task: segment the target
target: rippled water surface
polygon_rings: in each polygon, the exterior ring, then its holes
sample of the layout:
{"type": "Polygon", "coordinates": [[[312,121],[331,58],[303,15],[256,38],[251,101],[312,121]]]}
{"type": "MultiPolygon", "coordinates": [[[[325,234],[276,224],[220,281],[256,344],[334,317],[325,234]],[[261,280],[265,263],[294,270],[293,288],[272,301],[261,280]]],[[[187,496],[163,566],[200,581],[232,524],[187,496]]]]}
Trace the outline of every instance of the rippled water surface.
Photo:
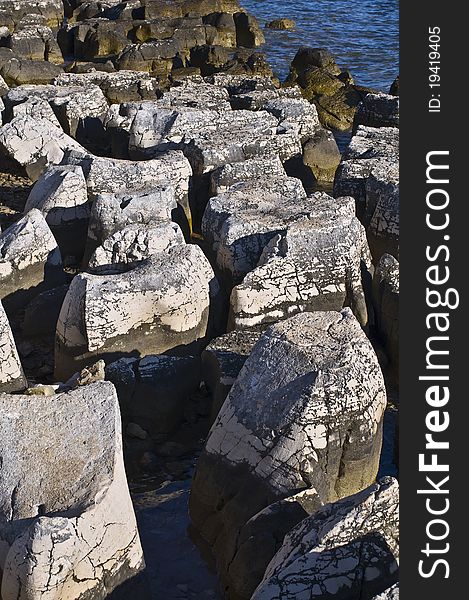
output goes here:
{"type": "Polygon", "coordinates": [[[336,57],[339,66],[350,70],[357,83],[388,92],[390,85],[398,73],[399,48],[398,27],[398,0],[241,0],[242,6],[258,18],[262,26],[272,19],[285,17],[293,19],[298,24],[295,31],[276,31],[265,29],[266,43],[264,50],[279,77],[283,79],[287,76],[290,63],[298,48],[302,45],[328,48],[336,57]]]}

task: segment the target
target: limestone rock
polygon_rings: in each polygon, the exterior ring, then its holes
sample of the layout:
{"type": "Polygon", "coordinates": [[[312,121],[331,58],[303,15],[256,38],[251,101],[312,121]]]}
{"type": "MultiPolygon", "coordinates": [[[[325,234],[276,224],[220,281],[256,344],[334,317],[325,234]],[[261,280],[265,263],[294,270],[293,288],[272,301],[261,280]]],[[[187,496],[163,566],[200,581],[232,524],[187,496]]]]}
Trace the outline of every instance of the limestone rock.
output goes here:
{"type": "Polygon", "coordinates": [[[0,11],[4,11],[10,14],[15,24],[19,23],[22,18],[27,15],[42,15],[50,27],[59,27],[63,19],[63,5],[62,0],[35,0],[32,2],[29,0],[0,0],[0,11]]]}
{"type": "Polygon", "coordinates": [[[27,386],[27,382],[24,374],[8,319],[1,302],[0,303],[0,392],[11,392],[24,390],[27,386]]]}
{"type": "Polygon", "coordinates": [[[108,101],[112,103],[119,103],[146,100],[156,99],[158,92],[157,81],[148,74],[132,71],[119,70],[121,71],[108,73],[101,71],[95,71],[88,73],[79,74],[73,73],[63,73],[54,79],[54,85],[59,86],[73,86],[86,87],[90,85],[96,85],[100,87],[108,101]]]}
{"type": "MultiPolygon", "coordinates": [[[[125,239],[127,235],[127,244],[132,244],[132,229],[127,233],[120,234],[117,239],[112,237],[128,226],[133,225],[149,225],[157,223],[169,223],[172,211],[177,207],[172,186],[156,185],[151,190],[131,193],[108,193],[100,194],[96,197],[92,207],[88,232],[87,248],[85,262],[97,248],[111,238],[103,250],[112,252],[109,258],[118,257],[119,249],[114,254],[113,243],[120,241],[123,250],[126,246],[125,239]]],[[[100,251],[94,262],[94,266],[105,265],[106,256],[100,251]]],[[[111,262],[123,262],[123,260],[111,260],[111,262]]]]}
{"type": "Polygon", "coordinates": [[[372,599],[374,600],[399,600],[399,582],[398,582],[380,594],[379,594],[372,599]]]}
{"type": "Polygon", "coordinates": [[[151,257],[127,273],[105,276],[82,274],[76,276],[72,282],[62,307],[57,327],[56,342],[56,378],[62,380],[90,361],[92,357],[102,358],[108,362],[121,356],[158,354],[172,348],[194,345],[208,333],[210,299],[219,291],[212,269],[199,247],[192,245],[179,245],[151,257]]]}
{"type": "Polygon", "coordinates": [[[261,332],[249,330],[235,330],[211,341],[202,354],[202,377],[212,396],[211,423],[215,420],[230,390],[252,350],[259,339],[261,332]]]}
{"type": "Polygon", "coordinates": [[[46,289],[61,283],[63,275],[60,254],[57,244],[42,214],[36,209],[32,209],[23,217],[4,231],[0,236],[0,298],[7,303],[7,309],[22,306],[33,296],[46,289]]]}
{"type": "Polygon", "coordinates": [[[303,156],[303,162],[311,171],[316,181],[333,182],[336,170],[340,163],[341,159],[341,155],[334,137],[332,133],[326,129],[320,128],[314,134],[304,145],[303,156]]]}
{"type": "Polygon", "coordinates": [[[51,28],[40,24],[27,23],[21,25],[12,33],[9,44],[14,53],[22,57],[32,60],[47,61],[58,64],[63,64],[63,58],[54,34],[51,28]]]}
{"type": "Polygon", "coordinates": [[[185,243],[184,237],[178,224],[167,221],[144,224],[134,223],[126,226],[105,239],[103,243],[93,253],[88,264],[88,270],[94,273],[109,273],[129,270],[139,262],[153,255],[170,249],[171,247],[185,243]]]}
{"type": "Polygon", "coordinates": [[[399,127],[399,97],[395,95],[390,95],[382,93],[366,95],[364,99],[358,106],[354,121],[354,126],[355,130],[360,125],[372,127],[399,127]]]}
{"type": "Polygon", "coordinates": [[[252,327],[286,318],[297,312],[323,310],[339,310],[346,305],[350,306],[361,324],[366,326],[368,319],[364,288],[368,283],[367,276],[371,279],[368,270],[371,266],[371,259],[364,229],[356,217],[354,199],[349,197],[334,199],[324,193],[319,192],[311,195],[309,212],[274,237],[265,247],[257,267],[246,275],[242,282],[233,289],[230,301],[230,327],[252,327]]]}
{"type": "Polygon", "coordinates": [[[294,30],[296,26],[295,22],[291,19],[285,18],[278,18],[280,19],[275,19],[267,23],[266,23],[265,27],[270,29],[281,30],[294,30]]]}
{"type": "Polygon", "coordinates": [[[16,117],[0,129],[0,148],[11,158],[24,167],[29,177],[34,181],[51,165],[61,163],[67,150],[74,150],[81,155],[85,153],[84,148],[62,130],[56,127],[46,119],[38,120],[29,115],[22,115],[16,117]]]}
{"type": "Polygon", "coordinates": [[[230,599],[249,600],[257,587],[262,580],[266,569],[271,560],[282,545],[285,536],[300,522],[316,511],[322,506],[317,493],[314,489],[307,489],[299,493],[289,496],[270,505],[255,515],[245,524],[241,530],[237,544],[237,551],[228,569],[225,593],[230,599]]]}
{"type": "Polygon", "coordinates": [[[254,158],[236,163],[229,163],[215,169],[210,176],[210,191],[212,196],[224,193],[234,184],[251,180],[258,180],[266,177],[283,179],[286,174],[283,166],[278,156],[269,158],[254,158]]]}
{"type": "Polygon", "coordinates": [[[34,60],[23,58],[10,51],[11,55],[7,59],[0,57],[0,74],[10,86],[17,86],[25,84],[48,84],[62,72],[62,68],[59,66],[47,61],[34,60]]]}
{"type": "Polygon", "coordinates": [[[89,597],[104,599],[119,585],[137,575],[145,565],[123,465],[120,416],[115,389],[109,382],[101,382],[66,393],[55,395],[53,400],[42,396],[0,396],[0,426],[2,442],[1,452],[3,460],[0,488],[1,507],[0,534],[2,553],[2,599],[7,600],[32,598],[52,600],[89,597]],[[37,435],[42,423],[47,423],[47,435],[37,435]]]}
{"type": "Polygon", "coordinates": [[[17,116],[28,115],[38,120],[45,120],[50,122],[55,127],[61,130],[61,126],[55,114],[47,100],[46,100],[34,95],[19,104],[12,106],[9,103],[8,95],[5,99],[6,105],[3,114],[3,121],[6,123],[17,116]]]}
{"type": "Polygon", "coordinates": [[[278,178],[264,177],[258,179],[234,184],[224,193],[210,199],[203,216],[202,231],[216,259],[218,267],[232,282],[239,283],[247,273],[255,268],[264,248],[273,237],[286,229],[288,225],[306,215],[312,210],[314,201],[307,197],[300,180],[288,177],[278,178]]]}
{"type": "Polygon", "coordinates": [[[398,164],[399,150],[399,129],[390,127],[384,128],[375,128],[359,126],[344,154],[343,159],[337,170],[334,183],[334,196],[350,195],[354,197],[357,203],[357,216],[362,220],[365,214],[366,204],[366,182],[375,169],[387,166],[395,170],[398,164]]]}
{"type": "Polygon", "coordinates": [[[298,600],[307,593],[309,598],[318,599],[327,596],[339,600],[351,600],[358,597],[371,598],[396,582],[398,567],[398,524],[399,492],[397,480],[387,477],[360,493],[325,507],[303,521],[287,535],[282,547],[268,566],[263,580],[252,597],[253,600],[291,599],[298,600]]]}
{"type": "Polygon", "coordinates": [[[44,172],[35,184],[28,197],[25,207],[25,213],[34,208],[40,209],[58,244],[63,256],[70,255],[81,258],[83,254],[85,245],[91,206],[88,200],[87,187],[82,168],[78,166],[52,166],[44,172]]]}
{"type": "Polygon", "coordinates": [[[317,131],[321,128],[316,107],[305,99],[301,98],[296,99],[294,98],[280,97],[280,98],[269,100],[264,104],[263,109],[272,114],[279,119],[279,126],[282,130],[294,132],[303,143],[309,138],[315,135],[317,131]]]}
{"type": "MultiPolygon", "coordinates": [[[[98,195],[113,194],[124,196],[128,198],[134,195],[149,193],[162,187],[167,188],[172,186],[176,202],[183,211],[189,223],[191,222],[191,215],[188,196],[189,188],[189,180],[192,174],[191,165],[180,151],[171,151],[161,155],[157,158],[144,161],[131,161],[100,157],[71,151],[63,160],[63,164],[77,164],[82,166],[86,178],[89,196],[94,200],[98,195]]],[[[121,198],[124,204],[123,209],[127,203],[126,198],[121,198]]]]}
{"type": "Polygon", "coordinates": [[[384,382],[374,351],[350,309],[346,308],[341,313],[331,312],[304,313],[272,326],[264,333],[246,361],[211,430],[204,451],[198,461],[190,497],[190,514],[195,529],[212,547],[222,581],[236,550],[236,540],[243,525],[253,516],[271,503],[308,488],[316,491],[320,502],[327,503],[352,494],[370,485],[376,477],[381,449],[382,424],[386,401],[384,382]]]}
{"type": "Polygon", "coordinates": [[[399,235],[400,213],[399,190],[399,165],[384,163],[372,169],[365,183],[366,205],[365,223],[367,223],[367,217],[370,217],[367,232],[371,250],[375,263],[383,253],[389,253],[399,259],[399,235]]]}
{"type": "Polygon", "coordinates": [[[375,311],[375,322],[378,333],[383,342],[390,361],[394,368],[395,372],[398,372],[399,364],[399,264],[395,258],[388,254],[384,254],[381,258],[375,271],[373,282],[373,303],[375,311]]]}

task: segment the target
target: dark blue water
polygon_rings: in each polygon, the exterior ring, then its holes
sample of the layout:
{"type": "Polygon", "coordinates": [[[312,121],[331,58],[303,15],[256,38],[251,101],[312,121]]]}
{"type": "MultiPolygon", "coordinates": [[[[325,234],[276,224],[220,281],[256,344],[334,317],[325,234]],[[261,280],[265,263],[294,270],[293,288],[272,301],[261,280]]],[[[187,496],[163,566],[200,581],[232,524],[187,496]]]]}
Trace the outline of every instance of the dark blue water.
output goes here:
{"type": "Polygon", "coordinates": [[[398,0],[240,0],[243,7],[257,17],[263,27],[266,22],[278,18],[286,17],[295,20],[298,27],[293,32],[265,30],[266,40],[264,51],[279,77],[283,79],[287,76],[290,63],[299,47],[303,45],[328,48],[335,56],[340,67],[349,69],[355,79],[356,83],[387,92],[398,72],[399,46],[398,0]]]}

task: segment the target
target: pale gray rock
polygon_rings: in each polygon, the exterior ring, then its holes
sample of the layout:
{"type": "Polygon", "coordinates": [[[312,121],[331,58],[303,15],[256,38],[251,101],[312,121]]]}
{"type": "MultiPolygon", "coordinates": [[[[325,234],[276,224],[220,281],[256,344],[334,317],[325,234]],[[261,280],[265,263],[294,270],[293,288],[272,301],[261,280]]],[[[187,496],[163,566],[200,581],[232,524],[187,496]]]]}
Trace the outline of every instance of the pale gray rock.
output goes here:
{"type": "Polygon", "coordinates": [[[109,382],[100,382],[70,392],[55,395],[52,402],[48,396],[0,396],[0,437],[2,441],[2,479],[0,483],[0,550],[2,577],[1,592],[3,600],[59,600],[67,597],[79,599],[89,598],[104,599],[119,585],[138,574],[145,566],[123,464],[120,414],[115,389],[109,382]],[[47,424],[47,435],[40,435],[41,424],[47,424]]]}
{"type": "Polygon", "coordinates": [[[63,256],[72,255],[80,259],[83,255],[86,239],[91,206],[88,200],[87,185],[81,166],[65,166],[52,166],[44,172],[34,185],[28,197],[25,207],[25,213],[35,207],[42,212],[58,244],[63,256]]]}
{"type": "Polygon", "coordinates": [[[394,370],[394,374],[397,375],[399,367],[399,263],[394,257],[388,254],[384,254],[381,258],[374,273],[373,282],[373,302],[375,314],[375,325],[379,336],[384,344],[385,349],[391,364],[394,370]]]}
{"type": "Polygon", "coordinates": [[[24,167],[29,177],[34,181],[51,165],[60,163],[64,157],[66,151],[74,150],[77,155],[85,156],[86,152],[80,144],[46,119],[37,119],[30,115],[19,115],[0,129],[0,148],[11,158],[24,167]]]}
{"type": "Polygon", "coordinates": [[[224,193],[209,199],[202,221],[202,231],[216,259],[217,265],[227,278],[235,284],[240,282],[247,273],[255,268],[265,247],[275,235],[285,231],[290,224],[308,214],[314,208],[314,200],[307,197],[300,180],[286,176],[280,179],[269,176],[235,184],[224,193]]]}
{"type": "Polygon", "coordinates": [[[0,299],[7,303],[7,309],[23,305],[33,296],[47,288],[62,283],[63,274],[60,253],[56,241],[41,212],[36,209],[32,209],[23,217],[4,231],[0,236],[0,299]]]}
{"type": "Polygon", "coordinates": [[[64,10],[62,0],[0,0],[0,11],[5,11],[12,19],[14,23],[19,23],[24,16],[29,15],[40,15],[44,17],[47,24],[51,27],[59,27],[63,20],[64,10]]]}
{"type": "Polygon", "coordinates": [[[290,131],[299,137],[300,141],[304,143],[309,138],[313,136],[321,127],[315,105],[303,98],[290,98],[280,97],[280,98],[269,100],[264,104],[263,109],[276,117],[279,121],[279,127],[285,131],[290,131]]]}
{"type": "Polygon", "coordinates": [[[364,288],[368,283],[366,277],[370,279],[371,258],[364,228],[355,216],[355,201],[350,197],[334,199],[321,191],[309,197],[310,205],[309,211],[287,227],[284,232],[277,233],[265,247],[256,268],[249,272],[231,293],[229,326],[233,328],[258,326],[284,319],[298,312],[322,310],[339,310],[345,305],[350,306],[361,324],[366,326],[368,319],[364,288]]]}
{"type": "Polygon", "coordinates": [[[2,76],[0,74],[0,97],[3,97],[9,91],[9,87],[6,83],[2,76]]]}
{"type": "Polygon", "coordinates": [[[121,70],[116,72],[93,71],[89,73],[78,74],[74,73],[62,73],[52,82],[57,86],[73,86],[86,87],[92,85],[96,85],[100,87],[108,101],[112,103],[117,103],[156,99],[157,95],[157,80],[146,73],[121,70]]]}
{"type": "Polygon", "coordinates": [[[352,494],[367,487],[375,480],[380,459],[383,417],[386,404],[386,395],[383,377],[373,348],[350,310],[346,308],[339,312],[303,313],[272,326],[263,334],[246,361],[211,430],[204,450],[198,461],[190,498],[190,513],[194,528],[212,548],[222,582],[236,551],[236,541],[243,525],[253,516],[270,504],[305,489],[315,489],[320,502],[327,503],[352,494]]]}
{"type": "Polygon", "coordinates": [[[398,582],[380,594],[379,594],[372,599],[374,600],[399,600],[399,582],[398,582]]]}
{"type": "Polygon", "coordinates": [[[98,157],[88,154],[84,156],[79,152],[70,151],[64,158],[63,164],[77,164],[82,166],[86,178],[89,196],[93,200],[99,195],[112,194],[130,197],[138,192],[151,194],[154,189],[158,195],[158,189],[171,186],[174,191],[174,198],[183,211],[189,223],[191,223],[191,215],[188,196],[189,190],[189,180],[192,174],[191,166],[188,161],[180,151],[172,151],[162,154],[157,158],[144,161],[135,161],[98,157]]]}
{"type": "Polygon", "coordinates": [[[60,130],[61,126],[57,118],[48,101],[37,96],[33,95],[21,103],[5,108],[4,114],[4,124],[15,117],[28,115],[38,120],[44,120],[49,121],[52,125],[60,130]],[[10,113],[11,118],[7,117],[10,113]]]}
{"type": "Polygon", "coordinates": [[[269,564],[263,580],[252,597],[253,600],[285,600],[316,599],[328,597],[340,600],[353,600],[358,597],[371,598],[385,590],[396,582],[398,574],[399,546],[399,487],[396,479],[387,477],[363,491],[325,507],[303,521],[287,535],[281,548],[269,564]]]}
{"type": "Polygon", "coordinates": [[[88,264],[88,270],[94,273],[110,273],[129,270],[139,262],[151,256],[170,249],[174,246],[184,244],[185,240],[180,227],[175,223],[167,221],[144,224],[135,223],[126,226],[110,236],[94,251],[88,264]]]}
{"type": "Polygon", "coordinates": [[[211,267],[200,248],[193,245],[177,245],[144,261],[132,270],[122,274],[100,276],[84,273],[75,277],[71,284],[60,313],[56,336],[56,379],[63,380],[95,357],[102,358],[107,362],[122,356],[160,354],[172,348],[195,345],[208,333],[210,300],[218,293],[218,286],[211,267]]]}
{"type": "MultiPolygon", "coordinates": [[[[253,84],[249,79],[245,85],[241,80],[241,86],[240,93],[232,93],[230,97],[230,101],[232,108],[237,109],[258,110],[267,109],[265,104],[279,100],[284,100],[288,99],[295,100],[302,100],[301,89],[296,86],[276,89],[273,85],[263,85],[256,82],[253,84]]],[[[282,103],[278,106],[281,110],[282,103]]]]}
{"type": "Polygon", "coordinates": [[[234,330],[211,341],[202,353],[202,377],[212,396],[212,405],[210,417],[211,423],[215,420],[230,390],[262,332],[250,330],[234,330]]]}
{"type": "Polygon", "coordinates": [[[151,156],[165,148],[183,149],[190,162],[195,174],[207,173],[224,164],[238,162],[258,156],[270,156],[278,154],[283,162],[301,154],[301,144],[298,136],[292,131],[279,131],[277,118],[265,111],[227,111],[168,109],[159,108],[157,103],[144,105],[137,111],[130,128],[129,148],[131,156],[143,158],[151,156]]]}
{"type": "Polygon", "coordinates": [[[108,103],[101,89],[97,85],[90,84],[85,87],[73,86],[69,87],[50,85],[21,85],[9,91],[4,100],[5,106],[13,108],[33,98],[38,98],[48,102],[66,134],[75,137],[84,137],[84,131],[91,128],[98,121],[102,121],[108,109],[108,103]]]}
{"type": "Polygon", "coordinates": [[[8,319],[2,304],[0,301],[0,392],[6,392],[23,391],[27,386],[27,382],[22,367],[8,319]]]}
{"type": "Polygon", "coordinates": [[[163,107],[172,108],[189,108],[220,111],[231,111],[228,91],[224,88],[206,83],[202,78],[188,78],[178,85],[172,87],[168,90],[164,92],[161,98],[158,102],[163,107]]]}
{"type": "Polygon", "coordinates": [[[210,175],[210,190],[212,197],[225,192],[233,185],[250,180],[259,180],[267,177],[272,179],[276,178],[280,179],[285,178],[286,174],[282,163],[277,155],[269,158],[254,158],[235,163],[229,163],[215,169],[210,175]]]}
{"type": "Polygon", "coordinates": [[[399,127],[399,97],[382,93],[375,94],[371,93],[366,95],[362,102],[358,105],[354,120],[354,128],[356,129],[359,125],[363,125],[371,127],[399,127]]]}
{"type": "Polygon", "coordinates": [[[343,159],[337,170],[334,183],[334,196],[344,196],[349,195],[354,197],[357,203],[357,215],[362,221],[366,208],[366,184],[368,179],[376,169],[387,167],[395,169],[399,159],[399,130],[393,127],[385,128],[376,128],[359,126],[344,154],[343,159]]]}
{"type": "Polygon", "coordinates": [[[373,169],[365,184],[366,204],[364,221],[367,226],[368,238],[374,261],[377,262],[383,253],[388,253],[399,259],[399,235],[400,213],[399,190],[399,165],[383,163],[373,169]]]}

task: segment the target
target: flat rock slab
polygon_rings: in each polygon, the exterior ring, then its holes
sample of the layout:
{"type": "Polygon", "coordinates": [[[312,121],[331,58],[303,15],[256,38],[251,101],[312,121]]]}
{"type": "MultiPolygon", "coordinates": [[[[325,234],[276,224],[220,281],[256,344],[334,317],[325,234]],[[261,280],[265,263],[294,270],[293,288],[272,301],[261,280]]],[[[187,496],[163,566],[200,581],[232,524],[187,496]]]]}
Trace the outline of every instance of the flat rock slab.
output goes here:
{"type": "Polygon", "coordinates": [[[306,597],[316,599],[327,597],[339,600],[351,600],[359,595],[370,598],[394,584],[398,578],[399,486],[395,479],[387,477],[362,492],[325,507],[303,521],[287,535],[282,547],[268,566],[263,580],[252,597],[253,600],[299,600],[306,597]]]}
{"type": "Polygon", "coordinates": [[[350,197],[334,199],[326,194],[319,192],[308,198],[311,207],[309,213],[288,226],[285,231],[278,234],[265,246],[257,267],[246,275],[242,282],[234,288],[231,294],[229,326],[233,328],[257,327],[286,318],[298,312],[321,310],[339,310],[346,304],[352,307],[356,317],[365,326],[368,320],[364,288],[368,282],[363,280],[371,267],[371,258],[364,228],[355,216],[355,201],[350,197]]]}
{"type": "Polygon", "coordinates": [[[320,502],[327,503],[362,490],[373,482],[377,474],[381,449],[383,416],[386,404],[384,381],[374,350],[348,307],[340,312],[304,313],[272,326],[261,336],[239,374],[211,430],[203,453],[199,458],[191,492],[190,511],[193,525],[202,537],[212,548],[222,582],[236,550],[237,536],[245,523],[258,512],[273,502],[306,488],[315,488],[320,502]]]}
{"type": "Polygon", "coordinates": [[[205,211],[202,222],[202,231],[215,257],[218,266],[232,282],[237,283],[250,271],[255,268],[264,248],[275,235],[287,229],[288,225],[308,214],[313,208],[314,202],[308,197],[299,179],[285,177],[281,179],[273,177],[265,177],[261,179],[241,182],[230,187],[226,192],[210,199],[205,211]]]}
{"type": "Polygon", "coordinates": [[[22,367],[8,319],[2,304],[0,301],[0,392],[6,392],[23,391],[27,386],[27,382],[22,367]]]}
{"type": "Polygon", "coordinates": [[[236,163],[228,163],[214,170],[210,176],[210,192],[212,196],[224,193],[234,184],[253,180],[257,181],[264,178],[274,178],[283,179],[286,174],[281,161],[278,156],[264,158],[255,158],[236,163]]]}
{"type": "Polygon", "coordinates": [[[64,380],[96,356],[109,362],[125,355],[142,356],[162,353],[171,348],[189,346],[206,335],[209,322],[210,298],[218,293],[218,286],[211,267],[199,247],[192,245],[178,245],[147,259],[132,270],[122,274],[101,276],[89,274],[80,274],[74,278],[65,299],[58,321],[56,339],[56,378],[64,380]]]}
{"type": "Polygon", "coordinates": [[[0,538],[2,578],[1,590],[3,600],[22,598],[55,600],[66,597],[104,599],[118,585],[136,575],[145,566],[123,465],[120,416],[115,389],[109,382],[101,382],[67,393],[55,395],[54,400],[44,396],[18,396],[0,395],[0,438],[4,440],[1,450],[3,461],[0,489],[0,538]],[[41,423],[46,434],[40,434],[41,423]]]}

